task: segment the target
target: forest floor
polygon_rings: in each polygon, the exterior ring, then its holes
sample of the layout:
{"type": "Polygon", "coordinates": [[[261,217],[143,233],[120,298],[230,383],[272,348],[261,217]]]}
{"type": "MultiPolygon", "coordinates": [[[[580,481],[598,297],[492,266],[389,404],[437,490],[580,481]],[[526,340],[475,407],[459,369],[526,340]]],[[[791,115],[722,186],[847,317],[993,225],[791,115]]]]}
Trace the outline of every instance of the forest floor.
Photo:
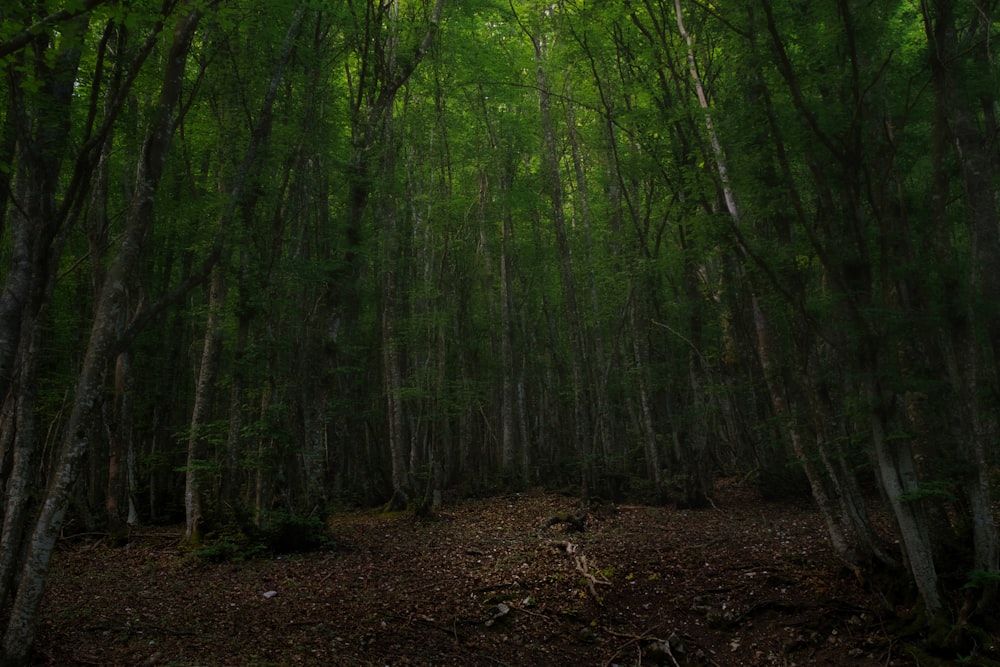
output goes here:
{"type": "Polygon", "coordinates": [[[895,666],[915,664],[884,627],[894,618],[833,555],[821,520],[809,503],[766,503],[745,486],[723,480],[712,509],[694,511],[631,505],[603,505],[592,509],[583,533],[544,524],[556,513],[576,510],[575,499],[538,492],[446,505],[435,519],[345,511],[329,521],[338,548],[303,554],[209,564],[179,550],[179,529],[142,529],[126,547],[112,548],[102,541],[64,540],[54,562],[36,642],[39,665],[439,665],[492,666],[780,665],[895,666]]]}

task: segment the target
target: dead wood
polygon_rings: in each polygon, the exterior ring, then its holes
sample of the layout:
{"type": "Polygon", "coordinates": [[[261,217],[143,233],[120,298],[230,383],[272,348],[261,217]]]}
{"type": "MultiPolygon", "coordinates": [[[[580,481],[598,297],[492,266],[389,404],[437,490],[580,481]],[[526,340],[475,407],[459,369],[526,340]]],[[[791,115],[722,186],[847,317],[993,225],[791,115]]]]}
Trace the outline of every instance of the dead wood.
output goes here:
{"type": "Polygon", "coordinates": [[[573,543],[567,541],[556,543],[556,546],[567,554],[573,561],[576,570],[582,577],[589,591],[600,607],[603,606],[603,599],[597,591],[596,585],[611,585],[611,583],[602,573],[591,573],[586,555],[580,552],[579,546],[573,543]]]}

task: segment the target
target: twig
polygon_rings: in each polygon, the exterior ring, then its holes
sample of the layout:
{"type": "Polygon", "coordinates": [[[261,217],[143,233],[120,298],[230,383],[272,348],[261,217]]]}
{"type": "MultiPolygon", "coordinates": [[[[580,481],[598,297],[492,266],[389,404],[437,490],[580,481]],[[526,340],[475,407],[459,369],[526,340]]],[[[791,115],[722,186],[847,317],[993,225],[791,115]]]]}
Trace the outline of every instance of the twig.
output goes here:
{"type": "Polygon", "coordinates": [[[59,537],[59,540],[64,541],[70,541],[93,537],[98,539],[95,541],[99,542],[108,536],[106,532],[82,532],[69,535],[63,535],[59,537]]]}
{"type": "Polygon", "coordinates": [[[893,646],[894,640],[890,639],[884,664],[887,667],[892,664],[892,656],[893,646]]]}
{"type": "Polygon", "coordinates": [[[665,651],[668,656],[675,667],[681,667],[674,655],[668,641],[662,643],[662,647],[665,651]]]}
{"type": "Polygon", "coordinates": [[[522,613],[531,615],[539,617],[548,621],[553,621],[550,617],[545,614],[537,612],[532,611],[524,608],[511,605],[511,609],[518,611],[522,613]]]}
{"type": "Polygon", "coordinates": [[[605,667],[610,667],[614,662],[618,655],[622,653],[627,647],[633,644],[637,645],[639,653],[639,658],[636,664],[641,664],[642,651],[639,642],[646,639],[653,639],[657,641],[662,641],[654,637],[650,637],[652,632],[662,626],[662,624],[658,624],[653,626],[647,631],[639,635],[634,635],[618,632],[608,628],[602,628],[603,631],[613,636],[624,638],[629,640],[620,646],[609,658],[605,663],[605,667]]]}
{"type": "Polygon", "coordinates": [[[393,618],[408,623],[418,623],[438,630],[450,636],[454,636],[458,639],[456,620],[454,619],[451,627],[438,623],[427,617],[420,615],[413,615],[407,616],[397,615],[393,615],[393,618]]]}
{"type": "Polygon", "coordinates": [[[504,582],[474,589],[474,593],[483,593],[496,591],[511,588],[517,588],[522,586],[521,582],[516,581],[512,582],[504,582]]]}
{"type": "Polygon", "coordinates": [[[728,541],[729,537],[724,536],[722,537],[717,537],[703,543],[691,545],[686,548],[690,549],[704,550],[716,545],[728,541]]]}

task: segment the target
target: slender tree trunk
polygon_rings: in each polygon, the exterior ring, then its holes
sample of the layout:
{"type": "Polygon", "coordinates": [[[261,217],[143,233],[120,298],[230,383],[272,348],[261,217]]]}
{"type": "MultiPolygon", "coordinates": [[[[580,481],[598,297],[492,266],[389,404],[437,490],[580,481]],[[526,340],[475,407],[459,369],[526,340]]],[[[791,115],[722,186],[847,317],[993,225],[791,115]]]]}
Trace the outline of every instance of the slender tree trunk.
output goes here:
{"type": "Polygon", "coordinates": [[[18,390],[14,404],[13,427],[15,433],[13,440],[13,459],[6,490],[2,532],[0,538],[0,608],[6,607],[9,597],[17,592],[16,568],[22,555],[24,530],[28,521],[29,502],[32,487],[36,483],[32,470],[37,454],[37,362],[40,352],[39,348],[40,326],[33,326],[26,338],[26,345],[19,375],[19,383],[24,383],[18,390]]]}
{"type": "MultiPolygon", "coordinates": [[[[581,334],[585,348],[585,358],[589,360],[588,368],[589,376],[588,384],[591,389],[592,416],[595,430],[594,439],[601,444],[599,449],[606,466],[617,456],[623,462],[627,457],[625,452],[615,452],[610,422],[611,418],[608,394],[608,373],[610,369],[605,353],[604,336],[601,325],[601,303],[598,288],[595,256],[593,220],[590,203],[590,194],[577,120],[571,94],[567,94],[567,129],[576,186],[576,205],[583,228],[584,249],[582,262],[586,269],[586,291],[589,295],[590,325],[580,323],[584,330],[581,334]]],[[[622,474],[621,470],[605,470],[606,473],[622,474]]]]}
{"type": "MultiPolygon", "coordinates": [[[[1000,236],[995,187],[1000,158],[996,145],[996,92],[973,83],[981,92],[974,93],[963,88],[958,69],[965,66],[991,71],[990,32],[994,24],[988,3],[973,2],[971,25],[959,44],[954,0],[934,0],[922,2],[928,42],[932,55],[932,81],[935,89],[934,144],[935,173],[934,212],[940,227],[944,228],[948,185],[944,161],[949,144],[955,152],[961,172],[971,251],[964,322],[956,323],[946,335],[952,339],[945,341],[948,373],[958,404],[962,427],[958,435],[960,460],[969,471],[960,482],[968,504],[973,533],[973,569],[994,577],[1000,572],[1000,544],[992,504],[990,450],[997,433],[996,417],[986,415],[980,406],[981,396],[997,382],[1000,359],[1000,236]],[[983,110],[986,135],[979,129],[973,105],[977,101],[983,110]]],[[[976,606],[983,610],[997,598],[998,586],[994,583],[979,588],[976,606]]],[[[946,258],[950,255],[947,237],[938,239],[938,254],[946,258]]]]}
{"type": "Polygon", "coordinates": [[[244,256],[241,251],[238,283],[239,301],[237,308],[237,326],[233,352],[234,362],[229,399],[229,425],[222,488],[222,501],[231,513],[239,506],[240,474],[240,459],[245,425],[244,404],[246,397],[247,374],[250,370],[246,359],[250,337],[251,318],[247,301],[249,297],[245,277],[244,256]]]}
{"type": "MultiPolygon", "coordinates": [[[[127,457],[132,448],[130,387],[132,383],[130,354],[127,350],[119,353],[115,367],[114,401],[105,411],[108,446],[107,481],[105,492],[105,511],[108,533],[113,543],[120,543],[125,537],[127,521],[136,515],[129,491],[127,457]],[[123,505],[128,508],[128,516],[123,516],[123,505]]],[[[97,164],[92,177],[87,222],[88,256],[91,268],[91,279],[95,301],[99,298],[105,278],[105,262],[110,243],[107,204],[109,192],[109,166],[114,146],[113,133],[109,131],[101,144],[97,164]]],[[[114,115],[114,100],[117,94],[117,85],[105,97],[104,110],[106,118],[114,115]]],[[[125,49],[126,31],[108,26],[117,38],[116,49],[125,49]]],[[[95,451],[90,460],[96,465],[98,457],[95,451]]],[[[119,335],[124,328],[124,317],[119,326],[119,335]]]]}
{"type": "Polygon", "coordinates": [[[889,441],[880,409],[881,393],[872,372],[864,380],[865,399],[871,404],[870,425],[879,476],[884,490],[891,504],[911,575],[925,605],[928,617],[933,617],[943,609],[939,588],[939,580],[934,561],[932,544],[926,529],[926,522],[921,520],[917,503],[911,502],[918,494],[916,466],[909,443],[905,441],[889,441]]]}
{"type": "Polygon", "coordinates": [[[15,180],[16,199],[20,202],[12,215],[10,261],[0,298],[0,396],[12,408],[3,416],[12,421],[4,424],[4,430],[12,434],[12,456],[4,491],[3,528],[0,537],[0,609],[5,608],[9,599],[20,589],[15,570],[20,566],[34,485],[38,482],[33,473],[39,448],[37,429],[38,368],[42,353],[45,310],[50,299],[61,249],[56,239],[64,220],[56,207],[56,196],[60,191],[60,174],[69,136],[73,85],[81,55],[75,36],[87,30],[87,20],[78,18],[67,30],[65,43],[49,64],[50,46],[47,35],[36,38],[40,62],[34,66],[42,86],[37,99],[28,99],[14,71],[7,121],[15,132],[19,147],[15,180]],[[32,126],[31,117],[38,116],[37,125],[32,126]]]}
{"type": "MultiPolygon", "coordinates": [[[[208,460],[208,450],[204,430],[211,413],[223,350],[223,323],[227,289],[227,263],[224,259],[212,269],[209,291],[208,312],[187,445],[187,461],[185,473],[185,543],[194,546],[200,544],[205,500],[208,460]]],[[[220,245],[239,207],[244,205],[247,215],[252,215],[253,205],[248,203],[246,194],[252,171],[259,167],[258,156],[270,138],[274,106],[281,80],[304,14],[304,5],[300,5],[294,14],[269,83],[256,124],[251,130],[251,138],[232,187],[227,206],[220,220],[217,235],[220,245]]]]}
{"type": "MultiPolygon", "coordinates": [[[[520,431],[517,424],[518,400],[516,391],[518,383],[518,367],[515,357],[515,328],[513,298],[512,254],[514,241],[513,214],[506,203],[513,181],[513,167],[506,165],[501,168],[498,187],[500,198],[505,202],[501,213],[502,221],[499,268],[500,272],[499,288],[500,302],[500,340],[502,369],[501,428],[501,473],[513,480],[515,467],[519,468],[518,477],[523,484],[527,481],[528,470],[523,454],[529,446],[526,441],[520,442],[522,457],[518,462],[517,449],[520,431]]],[[[481,199],[485,201],[488,196],[485,175],[482,175],[484,185],[481,189],[481,199]]],[[[487,225],[484,210],[482,224],[487,225]]]]}
{"type": "MultiPolygon", "coordinates": [[[[0,155],[11,156],[15,155],[17,143],[17,100],[15,96],[8,96],[8,107],[5,111],[3,119],[0,123],[0,155]]],[[[13,170],[4,170],[0,175],[0,242],[4,241],[8,233],[9,210],[8,206],[11,199],[13,178],[13,170]]],[[[5,395],[2,384],[0,384],[0,396],[5,395]]],[[[2,383],[2,375],[0,375],[0,383],[2,383]]],[[[15,84],[12,79],[11,84],[15,84]]]]}
{"type": "Polygon", "coordinates": [[[588,396],[587,363],[573,261],[564,210],[563,188],[555,128],[551,110],[551,93],[546,72],[546,44],[544,35],[530,36],[534,44],[536,72],[541,120],[542,142],[548,194],[551,200],[551,220],[555,238],[563,300],[563,310],[569,342],[569,353],[572,372],[573,426],[574,445],[580,470],[581,497],[586,500],[589,496],[594,477],[594,455],[591,426],[591,410],[588,396]]]}
{"type": "Polygon", "coordinates": [[[221,321],[226,289],[225,269],[218,265],[212,272],[209,290],[208,311],[198,377],[196,383],[190,428],[188,435],[185,475],[185,542],[191,546],[197,546],[201,543],[204,514],[204,498],[209,460],[205,431],[210,415],[223,347],[223,339],[221,321]]]}
{"type": "Polygon", "coordinates": [[[528,412],[525,394],[525,382],[523,364],[518,364],[516,390],[517,406],[517,421],[521,444],[520,464],[522,477],[526,486],[536,481],[534,448],[531,445],[531,432],[528,422],[528,412]]]}
{"type": "MultiPolygon", "coordinates": [[[[384,301],[381,316],[381,337],[383,370],[390,455],[393,498],[390,505],[398,508],[407,504],[412,494],[412,487],[407,457],[404,407],[402,401],[402,372],[398,337],[396,331],[395,301],[397,292],[395,270],[386,266],[382,282],[382,297],[384,301]]],[[[392,262],[391,253],[388,262],[392,262]]]]}
{"type": "Polygon", "coordinates": [[[637,381],[636,387],[638,408],[636,418],[645,457],[647,473],[653,485],[654,496],[657,501],[663,501],[664,485],[662,468],[656,430],[651,405],[649,382],[647,371],[649,364],[648,344],[646,334],[649,325],[640,320],[638,299],[642,297],[638,294],[633,294],[628,305],[632,344],[633,371],[637,381]]]}
{"type": "Polygon", "coordinates": [[[138,262],[152,217],[153,197],[159,182],[176,123],[175,106],[181,93],[187,54],[202,12],[196,8],[178,22],[168,58],[156,117],[144,144],[137,179],[137,185],[129,211],[120,248],[109,271],[98,302],[88,345],[76,387],[73,403],[53,472],[38,516],[28,542],[17,595],[10,612],[3,643],[4,663],[19,664],[25,662],[33,643],[38,608],[45,585],[53,549],[67,509],[72,485],[88,443],[85,435],[87,422],[91,419],[103,393],[106,370],[115,352],[124,287],[138,262]]]}
{"type": "MultiPolygon", "coordinates": [[[[385,189],[379,203],[383,242],[380,286],[382,303],[381,312],[381,335],[384,389],[387,405],[387,421],[393,491],[392,506],[406,506],[414,492],[411,468],[406,456],[410,451],[408,445],[405,408],[403,401],[403,365],[400,336],[397,332],[397,320],[401,309],[399,287],[403,243],[393,189],[396,167],[393,100],[395,100],[395,90],[386,96],[386,104],[382,111],[380,144],[382,153],[380,166],[382,183],[385,189]]],[[[393,24],[384,42],[384,61],[381,65],[386,73],[394,73],[397,68],[398,28],[393,24]]],[[[390,3],[392,15],[388,19],[393,22],[398,19],[398,2],[394,0],[390,3]]]]}
{"type": "MultiPolygon", "coordinates": [[[[267,433],[259,432],[256,437],[256,469],[254,478],[253,491],[254,522],[257,527],[261,527],[265,520],[265,515],[271,508],[273,492],[273,485],[272,480],[275,475],[273,449],[273,440],[267,433]]],[[[267,382],[262,391],[258,416],[258,420],[263,424],[269,423],[274,397],[274,388],[271,382],[267,382]]]]}
{"type": "Polygon", "coordinates": [[[113,543],[122,543],[126,536],[128,518],[134,513],[128,486],[128,453],[131,447],[132,432],[131,427],[131,358],[128,350],[117,354],[114,371],[114,389],[108,433],[109,458],[105,505],[107,524],[107,531],[113,543]],[[123,517],[123,509],[128,512],[123,517]]]}
{"type": "MultiPolygon", "coordinates": [[[[327,487],[336,459],[334,453],[336,438],[330,416],[332,403],[337,392],[338,353],[344,328],[342,304],[338,304],[338,277],[335,270],[327,270],[325,284],[316,298],[315,307],[303,323],[301,365],[301,395],[304,439],[302,455],[304,504],[309,512],[320,510],[326,505],[331,490],[327,487]]],[[[325,126],[328,122],[326,106],[328,99],[323,93],[322,85],[327,75],[325,59],[320,55],[330,49],[331,30],[328,21],[335,21],[323,12],[316,12],[312,29],[303,32],[310,37],[310,54],[304,74],[308,87],[303,105],[300,146],[297,152],[292,187],[296,210],[302,211],[303,247],[312,248],[312,261],[331,267],[337,260],[336,253],[343,251],[343,245],[333,238],[334,222],[331,218],[331,208],[321,201],[323,194],[332,191],[331,173],[323,147],[314,141],[314,137],[327,136],[325,126]]]]}

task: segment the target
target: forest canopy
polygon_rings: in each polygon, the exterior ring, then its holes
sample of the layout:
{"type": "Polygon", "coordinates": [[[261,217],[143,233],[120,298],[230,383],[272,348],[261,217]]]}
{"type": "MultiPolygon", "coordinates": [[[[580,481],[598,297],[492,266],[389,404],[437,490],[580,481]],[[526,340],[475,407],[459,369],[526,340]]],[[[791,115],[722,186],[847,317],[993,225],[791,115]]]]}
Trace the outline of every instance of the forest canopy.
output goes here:
{"type": "Polygon", "coordinates": [[[995,619],[1000,560],[996,523],[1000,269],[996,0],[659,0],[611,1],[289,0],[41,0],[0,10],[0,482],[3,486],[0,599],[6,623],[2,664],[26,661],[53,548],[66,525],[126,540],[130,524],[184,522],[184,542],[196,547],[212,527],[266,525],[273,515],[321,516],[347,504],[434,509],[446,495],[481,495],[541,485],[587,497],[708,507],[717,475],[744,475],[772,497],[810,495],[825,519],[833,549],[860,578],[901,582],[936,640],[959,651],[995,619]]]}

